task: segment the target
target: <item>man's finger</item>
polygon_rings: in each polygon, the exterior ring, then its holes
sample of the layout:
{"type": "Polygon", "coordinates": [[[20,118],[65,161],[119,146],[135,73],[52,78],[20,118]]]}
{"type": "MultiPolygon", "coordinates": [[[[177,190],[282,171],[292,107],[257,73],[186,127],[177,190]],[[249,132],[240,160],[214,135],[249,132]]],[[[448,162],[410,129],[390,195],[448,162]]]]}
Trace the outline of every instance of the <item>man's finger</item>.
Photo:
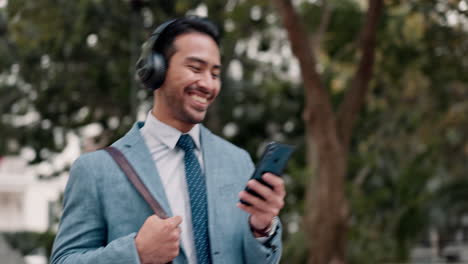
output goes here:
{"type": "Polygon", "coordinates": [[[280,177],[271,173],[266,173],[262,175],[262,179],[273,187],[274,191],[281,195],[285,195],[285,193],[284,180],[280,177]]]}
{"type": "Polygon", "coordinates": [[[156,222],[159,222],[163,220],[158,216],[159,215],[154,214],[152,215],[149,217],[148,216],[148,220],[156,222]]]}
{"type": "Polygon", "coordinates": [[[271,195],[274,194],[274,191],[265,185],[255,180],[250,180],[247,185],[250,189],[254,191],[266,200],[268,200],[271,195]]]}
{"type": "Polygon", "coordinates": [[[180,216],[176,216],[166,219],[167,222],[174,227],[178,227],[182,222],[182,217],[180,216]]]}
{"type": "Polygon", "coordinates": [[[252,208],[252,206],[248,206],[244,204],[241,203],[237,203],[237,207],[252,215],[253,214],[259,213],[258,212],[256,209],[252,208]]]}
{"type": "Polygon", "coordinates": [[[245,191],[241,191],[239,194],[240,199],[251,204],[249,207],[256,207],[258,210],[266,212],[269,206],[267,202],[266,202],[262,199],[255,196],[245,191]]]}

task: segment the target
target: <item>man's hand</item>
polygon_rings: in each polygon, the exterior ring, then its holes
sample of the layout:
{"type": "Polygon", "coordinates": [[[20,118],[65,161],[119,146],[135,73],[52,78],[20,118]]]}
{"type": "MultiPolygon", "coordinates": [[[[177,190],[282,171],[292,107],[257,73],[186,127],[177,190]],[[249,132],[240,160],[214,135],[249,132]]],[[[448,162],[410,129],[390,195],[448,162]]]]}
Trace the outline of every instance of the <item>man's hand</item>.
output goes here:
{"type": "Polygon", "coordinates": [[[179,226],[182,221],[181,216],[176,216],[166,219],[162,219],[155,215],[148,217],[135,238],[136,247],[142,264],[163,264],[171,261],[179,255],[180,236],[181,230],[179,226]]]}
{"type": "MultiPolygon", "coordinates": [[[[251,204],[250,206],[240,203],[237,204],[238,207],[250,214],[250,226],[255,230],[263,230],[270,226],[274,217],[279,215],[280,210],[284,207],[284,200],[286,193],[283,179],[270,173],[264,173],[262,179],[274,188],[272,189],[255,180],[250,180],[247,184],[247,186],[265,199],[264,200],[253,195],[245,191],[241,191],[239,194],[240,199],[251,204]]],[[[254,233],[257,238],[261,235],[254,233]]]]}

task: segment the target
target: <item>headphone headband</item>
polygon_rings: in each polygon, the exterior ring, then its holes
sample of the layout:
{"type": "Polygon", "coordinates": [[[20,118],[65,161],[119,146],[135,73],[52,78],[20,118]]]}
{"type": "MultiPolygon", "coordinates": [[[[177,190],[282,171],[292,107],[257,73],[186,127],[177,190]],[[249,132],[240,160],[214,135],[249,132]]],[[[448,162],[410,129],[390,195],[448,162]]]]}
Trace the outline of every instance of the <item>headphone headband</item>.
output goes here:
{"type": "Polygon", "coordinates": [[[151,35],[150,38],[154,36],[157,37],[165,30],[168,26],[178,20],[176,19],[172,19],[170,20],[165,22],[156,28],[151,35]]]}

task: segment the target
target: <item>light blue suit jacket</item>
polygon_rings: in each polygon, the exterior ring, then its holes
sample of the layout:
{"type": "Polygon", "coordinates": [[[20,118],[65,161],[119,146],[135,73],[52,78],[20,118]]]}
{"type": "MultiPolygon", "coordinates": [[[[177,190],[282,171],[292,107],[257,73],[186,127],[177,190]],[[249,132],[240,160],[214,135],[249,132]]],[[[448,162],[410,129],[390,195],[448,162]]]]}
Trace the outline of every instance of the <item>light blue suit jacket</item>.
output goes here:
{"type": "MultiPolygon", "coordinates": [[[[73,164],[64,197],[64,208],[50,263],[90,263],[94,264],[107,263],[117,264],[140,263],[134,241],[134,237],[148,216],[153,214],[150,208],[137,192],[110,156],[103,150],[84,154],[73,164]]],[[[248,214],[237,208],[238,194],[245,186],[254,168],[253,164],[248,153],[213,134],[201,125],[201,143],[206,176],[210,243],[213,263],[232,264],[250,263],[254,264],[279,262],[281,251],[281,224],[276,233],[263,245],[251,233],[248,222],[248,214]]],[[[144,123],[137,123],[125,136],[112,145],[122,152],[133,166],[153,196],[171,217],[172,213],[165,192],[179,190],[164,190],[154,162],[139,130],[144,123]]],[[[178,257],[174,260],[174,264],[188,263],[182,247],[178,257]]]]}

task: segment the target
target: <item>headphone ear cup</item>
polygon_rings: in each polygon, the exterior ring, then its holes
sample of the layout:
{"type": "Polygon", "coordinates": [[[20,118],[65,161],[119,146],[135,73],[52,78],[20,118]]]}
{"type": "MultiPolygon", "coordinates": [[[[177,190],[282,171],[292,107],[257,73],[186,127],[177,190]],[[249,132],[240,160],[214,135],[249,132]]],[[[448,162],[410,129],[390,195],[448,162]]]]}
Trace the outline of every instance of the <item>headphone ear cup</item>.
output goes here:
{"type": "Polygon", "coordinates": [[[165,78],[166,70],[166,62],[164,58],[161,54],[152,52],[151,51],[150,55],[145,58],[141,58],[137,61],[136,66],[137,69],[136,72],[140,80],[145,86],[148,89],[152,91],[160,87],[163,83],[165,78]]]}
{"type": "Polygon", "coordinates": [[[149,57],[140,57],[136,64],[136,73],[141,82],[148,88],[147,85],[147,83],[151,76],[153,72],[153,68],[152,65],[150,65],[148,58],[149,57]]]}
{"type": "Polygon", "coordinates": [[[174,19],[164,23],[155,29],[148,41],[144,43],[143,47],[143,51],[141,56],[136,64],[136,73],[140,80],[144,85],[148,89],[152,91],[159,88],[164,82],[165,76],[167,69],[167,63],[163,55],[153,50],[159,36],[165,29],[167,27],[178,19],[174,19]]]}
{"type": "Polygon", "coordinates": [[[164,56],[159,53],[151,53],[150,58],[153,70],[149,81],[151,84],[151,89],[154,90],[158,88],[164,83],[165,77],[167,70],[167,64],[165,59],[164,56]]]}

